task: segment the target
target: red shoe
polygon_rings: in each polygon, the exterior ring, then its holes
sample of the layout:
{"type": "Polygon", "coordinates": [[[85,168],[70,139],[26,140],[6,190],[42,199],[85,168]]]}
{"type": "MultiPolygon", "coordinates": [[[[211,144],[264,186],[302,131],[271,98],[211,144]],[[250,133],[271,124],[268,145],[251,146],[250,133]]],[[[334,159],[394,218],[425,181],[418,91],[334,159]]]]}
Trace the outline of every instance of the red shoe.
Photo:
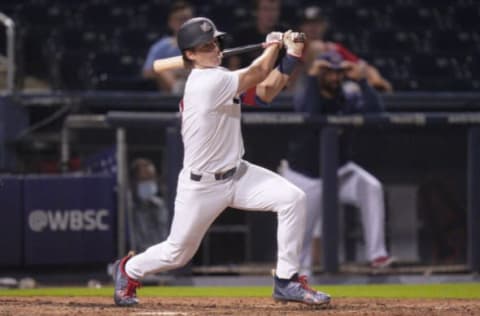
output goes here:
{"type": "Polygon", "coordinates": [[[324,293],[316,290],[308,286],[307,279],[305,276],[299,276],[296,273],[290,280],[280,279],[275,275],[274,278],[274,290],[273,297],[275,301],[282,302],[286,302],[290,301],[302,303],[310,305],[324,305],[329,304],[331,299],[329,294],[324,293]]]}
{"type": "Polygon", "coordinates": [[[385,268],[389,267],[394,263],[396,262],[396,258],[389,256],[380,256],[382,257],[378,257],[371,261],[370,266],[370,267],[375,268],[385,268]]]}
{"type": "Polygon", "coordinates": [[[116,305],[123,306],[130,306],[138,304],[138,301],[136,293],[136,289],[141,286],[140,282],[131,278],[126,274],[125,269],[125,265],[128,260],[133,256],[133,252],[120,260],[117,260],[114,264],[113,275],[115,288],[114,295],[114,301],[116,305]]]}

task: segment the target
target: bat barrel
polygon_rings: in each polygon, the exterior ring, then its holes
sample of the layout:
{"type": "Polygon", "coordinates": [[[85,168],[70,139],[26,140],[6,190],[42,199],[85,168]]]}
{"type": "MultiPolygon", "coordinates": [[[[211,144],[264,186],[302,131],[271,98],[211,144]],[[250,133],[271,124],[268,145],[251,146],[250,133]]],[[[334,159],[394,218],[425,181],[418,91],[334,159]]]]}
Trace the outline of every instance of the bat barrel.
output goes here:
{"type": "Polygon", "coordinates": [[[250,52],[262,49],[263,47],[263,43],[259,43],[259,44],[246,45],[244,46],[228,49],[227,49],[223,51],[223,56],[226,57],[227,57],[239,54],[250,52]]]}
{"type": "MultiPolygon", "coordinates": [[[[154,62],[153,68],[156,73],[160,73],[164,71],[182,68],[184,65],[182,56],[168,57],[170,58],[159,59],[154,62]]],[[[262,43],[258,44],[254,44],[223,50],[223,57],[228,57],[234,55],[253,51],[262,49],[263,47],[262,43]]]]}

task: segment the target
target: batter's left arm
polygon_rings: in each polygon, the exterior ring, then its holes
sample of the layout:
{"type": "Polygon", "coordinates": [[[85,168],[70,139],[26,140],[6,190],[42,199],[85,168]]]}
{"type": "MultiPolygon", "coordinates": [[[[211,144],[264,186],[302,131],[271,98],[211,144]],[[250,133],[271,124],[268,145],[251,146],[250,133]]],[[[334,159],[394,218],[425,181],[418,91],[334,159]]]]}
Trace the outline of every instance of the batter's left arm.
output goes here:
{"type": "Polygon", "coordinates": [[[300,62],[302,57],[304,46],[305,36],[301,33],[286,31],[283,37],[284,46],[286,47],[287,52],[280,62],[279,66],[272,70],[264,81],[257,85],[256,90],[256,96],[265,103],[271,103],[276,96],[280,93],[287,83],[293,71],[300,62]]]}

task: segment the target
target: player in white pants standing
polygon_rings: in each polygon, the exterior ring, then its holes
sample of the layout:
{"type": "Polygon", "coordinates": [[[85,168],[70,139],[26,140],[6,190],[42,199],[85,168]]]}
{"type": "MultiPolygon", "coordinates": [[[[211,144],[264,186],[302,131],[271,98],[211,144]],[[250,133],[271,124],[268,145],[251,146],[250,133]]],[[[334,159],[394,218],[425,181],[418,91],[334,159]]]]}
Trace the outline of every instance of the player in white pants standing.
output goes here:
{"type": "Polygon", "coordinates": [[[182,135],[184,146],[184,160],[178,183],[173,221],[168,239],[135,256],[128,256],[116,262],[114,269],[115,289],[114,298],[116,305],[127,306],[137,304],[136,289],[145,275],[169,270],[183,266],[192,258],[208,228],[225,208],[232,207],[248,211],[253,210],[275,211],[278,215],[278,256],[273,297],[277,300],[296,301],[308,304],[326,304],[331,300],[328,295],[309,288],[304,277],[299,276],[300,254],[305,224],[305,194],[300,189],[275,173],[243,160],[244,149],[241,131],[241,112],[239,94],[259,84],[256,90],[259,97],[269,98],[279,92],[285,79],[292,71],[303,51],[303,43],[294,42],[300,35],[290,31],[285,34],[274,32],[267,35],[264,52],[249,67],[232,72],[219,66],[222,58],[218,40],[224,33],[218,31],[212,21],[206,18],[194,18],[182,25],[177,38],[185,63],[193,68],[187,80],[183,99],[179,106],[182,116],[182,135]],[[279,67],[272,71],[274,63],[283,44],[287,50],[287,54],[281,61],[279,67]]]}
{"type": "MultiPolygon", "coordinates": [[[[354,206],[360,210],[366,249],[366,256],[370,263],[371,267],[376,268],[386,267],[394,262],[395,258],[389,256],[386,250],[384,228],[385,213],[383,189],[382,185],[377,178],[355,163],[350,161],[343,166],[338,171],[339,185],[339,202],[349,204],[354,206]]],[[[319,238],[322,234],[321,228],[322,216],[322,178],[311,178],[290,168],[286,160],[282,160],[279,173],[294,184],[303,190],[306,194],[307,216],[307,222],[304,242],[301,253],[301,260],[302,272],[309,277],[312,273],[312,238],[319,238]]]]}
{"type": "MultiPolygon", "coordinates": [[[[301,94],[295,98],[295,110],[309,115],[346,114],[359,113],[366,114],[379,112],[383,110],[383,104],[380,98],[367,82],[365,76],[365,71],[360,64],[352,64],[345,61],[341,55],[335,52],[326,52],[319,55],[309,71],[309,77],[301,94]],[[350,77],[347,81],[347,71],[350,77]]],[[[366,255],[371,267],[377,268],[389,266],[396,259],[388,255],[386,250],[384,229],[385,211],[383,188],[379,180],[360,166],[349,160],[349,156],[344,152],[341,159],[343,165],[338,171],[338,178],[339,198],[340,202],[352,204],[358,208],[361,214],[366,250],[366,255]]],[[[303,270],[307,275],[311,273],[312,257],[311,258],[312,242],[315,229],[321,221],[322,191],[322,181],[319,168],[318,136],[317,131],[304,129],[294,137],[289,145],[289,153],[288,162],[283,160],[278,172],[306,193],[307,209],[307,222],[301,260],[303,270]]],[[[344,132],[344,137],[349,137],[348,132],[344,132]]]]}

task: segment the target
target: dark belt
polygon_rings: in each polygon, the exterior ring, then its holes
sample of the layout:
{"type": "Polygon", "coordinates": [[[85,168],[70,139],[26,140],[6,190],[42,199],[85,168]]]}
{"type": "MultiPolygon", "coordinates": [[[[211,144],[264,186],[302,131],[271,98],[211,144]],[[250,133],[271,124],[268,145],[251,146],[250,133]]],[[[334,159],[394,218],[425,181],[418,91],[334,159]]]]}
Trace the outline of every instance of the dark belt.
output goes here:
{"type": "MultiPolygon", "coordinates": [[[[224,172],[219,172],[214,174],[215,179],[218,180],[222,180],[227,179],[231,177],[235,174],[237,168],[235,167],[232,168],[224,172]]],[[[190,175],[191,180],[196,181],[200,181],[202,177],[202,175],[200,174],[194,174],[192,171],[190,175]]]]}

